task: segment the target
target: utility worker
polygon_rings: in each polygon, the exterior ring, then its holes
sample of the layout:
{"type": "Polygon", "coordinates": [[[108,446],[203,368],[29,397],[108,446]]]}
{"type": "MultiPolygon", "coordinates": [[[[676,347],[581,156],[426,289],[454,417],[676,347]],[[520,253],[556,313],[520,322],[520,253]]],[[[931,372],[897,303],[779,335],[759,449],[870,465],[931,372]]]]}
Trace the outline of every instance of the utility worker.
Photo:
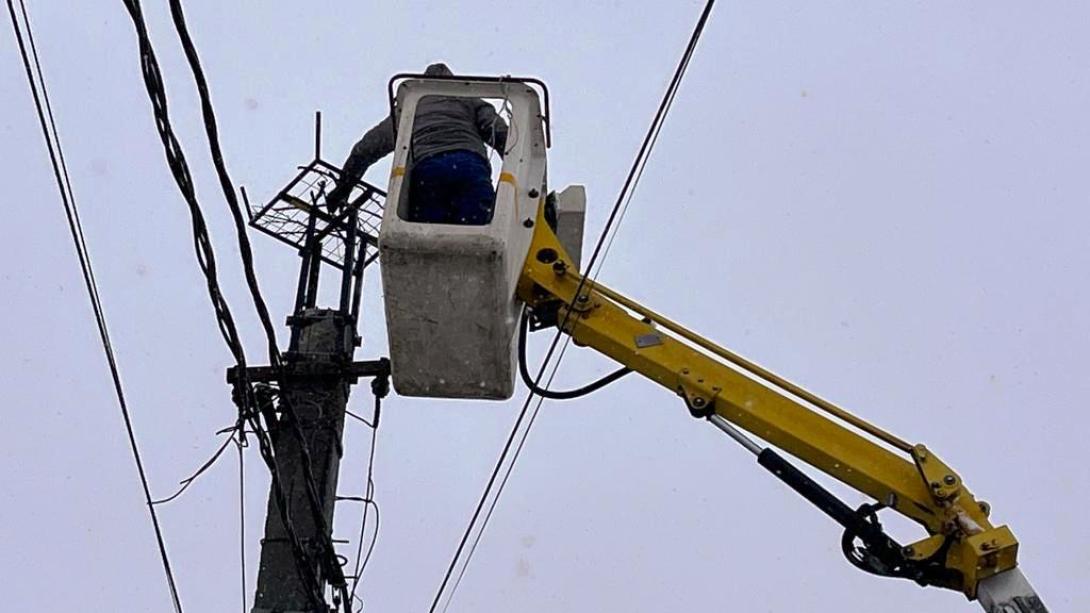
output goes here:
{"type": "MultiPolygon", "coordinates": [[[[428,96],[419,100],[413,125],[410,155],[409,221],[471,225],[485,225],[491,221],[495,200],[495,191],[491,182],[491,168],[487,156],[486,143],[503,158],[509,128],[492,105],[479,98],[428,96]]],[[[335,211],[344,205],[353,185],[373,163],[393,151],[395,145],[392,119],[388,116],[368,131],[353,148],[343,167],[342,178],[327,197],[330,210],[335,211]]],[[[425,76],[452,76],[451,70],[442,62],[427,66],[425,76]]]]}

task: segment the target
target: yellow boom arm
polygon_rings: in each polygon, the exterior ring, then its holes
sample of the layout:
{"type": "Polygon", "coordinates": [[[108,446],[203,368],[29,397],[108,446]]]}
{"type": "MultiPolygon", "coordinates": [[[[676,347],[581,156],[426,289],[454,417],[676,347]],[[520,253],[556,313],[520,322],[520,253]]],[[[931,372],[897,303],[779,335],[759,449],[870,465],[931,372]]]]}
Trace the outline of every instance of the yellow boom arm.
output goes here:
{"type": "MultiPolygon", "coordinates": [[[[745,439],[734,427],[738,427],[916,521],[927,531],[927,538],[884,554],[901,558],[900,567],[916,569],[910,579],[959,590],[971,599],[976,597],[979,581],[1015,567],[1018,543],[1008,527],[991,525],[988,505],[974,498],[957,473],[922,445],[911,445],[599,284],[582,277],[544,219],[542,207],[517,292],[541,322],[556,324],[578,344],[591,347],[681,396],[694,416],[708,418],[727,432],[745,439]]],[[[876,534],[862,513],[848,512],[837,500],[769,450],[760,454],[761,463],[865,541],[869,531],[871,550],[894,543],[886,537],[876,534]]]]}

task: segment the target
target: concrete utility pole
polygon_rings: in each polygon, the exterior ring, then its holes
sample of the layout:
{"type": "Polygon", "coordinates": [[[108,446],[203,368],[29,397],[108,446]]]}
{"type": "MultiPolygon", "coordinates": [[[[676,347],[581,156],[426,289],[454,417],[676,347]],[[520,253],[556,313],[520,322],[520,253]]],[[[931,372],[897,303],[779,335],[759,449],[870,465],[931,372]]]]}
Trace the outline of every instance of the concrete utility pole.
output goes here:
{"type": "MultiPolygon", "coordinates": [[[[332,526],[348,385],[336,376],[305,379],[286,379],[280,382],[283,401],[292,405],[311,460],[312,474],[319,498],[324,526],[332,526]]],[[[301,583],[283,518],[270,492],[254,608],[253,612],[278,611],[310,611],[313,603],[306,587],[301,583]]],[[[289,511],[297,535],[315,566],[314,575],[322,579],[321,544],[332,536],[319,526],[310,508],[300,441],[280,425],[272,434],[276,459],[280,467],[282,487],[287,497],[289,511]]],[[[328,360],[340,361],[352,355],[336,344],[340,326],[331,312],[315,310],[294,317],[301,330],[295,364],[313,364],[328,360]]]]}
{"type": "MultiPolygon", "coordinates": [[[[352,347],[340,341],[351,337],[348,320],[335,310],[308,309],[292,317],[293,328],[298,330],[298,349],[293,353],[287,375],[280,382],[281,402],[291,404],[303,440],[289,430],[282,412],[278,427],[272,432],[274,449],[281,475],[281,486],[287,499],[287,506],[297,538],[302,542],[314,574],[321,584],[343,585],[345,579],[338,566],[330,564],[327,547],[331,540],[340,461],[343,453],[342,439],[350,382],[359,374],[385,376],[382,362],[357,365],[355,370],[340,368],[351,363],[352,347]],[[310,460],[309,466],[320,507],[320,520],[309,497],[303,442],[310,460]]],[[[288,534],[277,504],[270,492],[253,613],[310,612],[315,610],[308,586],[302,581],[288,534]]]]}
{"type": "MultiPolygon", "coordinates": [[[[359,182],[346,208],[334,216],[324,208],[324,195],[339,176],[339,169],[320,160],[320,114],[317,122],[315,159],[267,205],[251,214],[250,226],[298,249],[301,259],[294,313],[288,319],[292,338],[279,366],[248,367],[249,381],[257,386],[259,409],[268,428],[280,477],[280,489],[288,518],[282,516],[274,483],[270,490],[253,613],[328,613],[333,610],[352,611],[352,602],[345,597],[347,581],[333,551],[332,530],[346,410],[351,386],[361,377],[373,377],[372,390],[379,399],[388,392],[389,360],[353,362],[354,349],[361,344],[357,335],[364,268],[372,261],[385,194],[372,186],[359,182]],[[320,275],[324,264],[340,270],[338,308],[316,308],[320,275]],[[290,537],[291,531],[306,553],[304,569],[290,537]],[[323,601],[326,587],[333,586],[333,607],[323,601]],[[272,392],[279,396],[279,407],[273,403],[272,392]],[[316,589],[323,595],[319,606],[316,589]]],[[[228,382],[236,381],[238,372],[228,370],[228,382]]]]}

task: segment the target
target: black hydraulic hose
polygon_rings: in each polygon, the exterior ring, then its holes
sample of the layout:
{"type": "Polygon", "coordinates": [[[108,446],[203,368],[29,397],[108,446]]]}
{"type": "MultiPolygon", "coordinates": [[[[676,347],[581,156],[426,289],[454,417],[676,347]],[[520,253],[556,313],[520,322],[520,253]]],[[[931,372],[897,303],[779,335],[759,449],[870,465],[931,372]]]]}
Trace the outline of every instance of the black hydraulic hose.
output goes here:
{"type": "Polygon", "coordinates": [[[919,581],[924,578],[922,570],[904,557],[901,546],[884,532],[877,520],[876,513],[882,505],[865,505],[858,510],[853,509],[770,448],[766,448],[758,454],[758,463],[844,528],[841,546],[845,558],[854,566],[866,572],[881,576],[907,578],[919,581]],[[862,540],[864,548],[860,550],[853,544],[856,539],[862,540]]]}
{"type": "Polygon", "coordinates": [[[843,527],[854,534],[867,534],[873,528],[853,509],[770,448],[765,447],[757,456],[759,464],[843,527]]]}
{"type": "Polygon", "coordinates": [[[563,391],[555,391],[546,389],[536,385],[527,368],[526,351],[526,341],[529,316],[525,309],[521,318],[518,342],[518,362],[519,370],[522,380],[532,392],[548,399],[565,400],[572,399],[587,395],[598,390],[632,372],[629,368],[623,367],[594,382],[576,389],[563,391]]]}

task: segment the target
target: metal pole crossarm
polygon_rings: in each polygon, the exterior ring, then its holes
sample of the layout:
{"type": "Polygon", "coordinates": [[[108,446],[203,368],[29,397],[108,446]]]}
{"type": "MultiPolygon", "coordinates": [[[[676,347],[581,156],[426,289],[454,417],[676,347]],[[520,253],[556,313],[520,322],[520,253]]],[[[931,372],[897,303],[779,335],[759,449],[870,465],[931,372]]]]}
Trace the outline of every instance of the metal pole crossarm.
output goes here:
{"type": "MultiPolygon", "coordinates": [[[[354,383],[361,377],[388,377],[390,373],[390,364],[388,358],[381,358],[377,360],[359,361],[343,364],[328,362],[288,362],[279,367],[265,366],[247,368],[249,382],[256,383],[270,383],[290,378],[297,379],[332,377],[354,383]]],[[[238,378],[237,367],[231,367],[227,370],[226,381],[232,385],[238,378]]]]}
{"type": "Polygon", "coordinates": [[[911,445],[791,383],[589,279],[583,279],[568,262],[572,261],[546,222],[543,209],[538,214],[533,239],[518,286],[518,296],[536,311],[554,313],[555,321],[577,344],[589,346],[682,396],[694,417],[715,416],[743,429],[921,524],[930,536],[902,549],[904,561],[932,569],[916,581],[960,590],[975,599],[979,581],[1015,568],[1018,544],[1008,527],[994,526],[988,521],[989,505],[977,501],[956,473],[922,445],[911,445]],[[876,441],[882,441],[909,457],[896,453],[876,441]]]}

